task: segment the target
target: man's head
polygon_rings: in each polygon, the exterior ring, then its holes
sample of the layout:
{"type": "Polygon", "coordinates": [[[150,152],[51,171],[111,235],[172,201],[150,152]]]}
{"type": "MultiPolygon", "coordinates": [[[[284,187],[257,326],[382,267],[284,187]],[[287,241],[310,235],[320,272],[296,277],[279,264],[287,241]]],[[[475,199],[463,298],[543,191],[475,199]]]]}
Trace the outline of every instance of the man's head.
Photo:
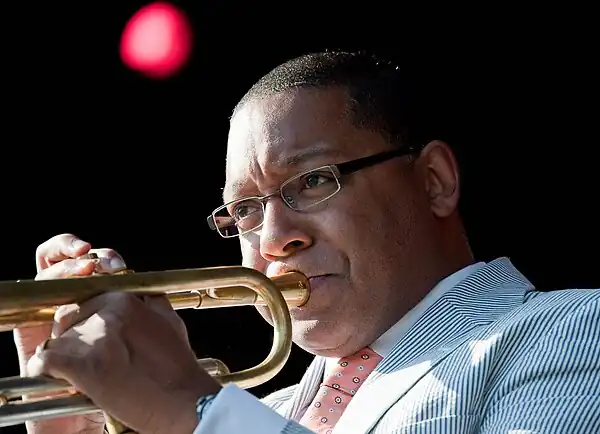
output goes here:
{"type": "MultiPolygon", "coordinates": [[[[237,230],[248,230],[239,236],[244,264],[270,276],[297,269],[310,277],[312,291],[310,300],[305,306],[292,310],[295,342],[309,352],[327,356],[343,356],[371,343],[405,314],[442,278],[471,261],[470,253],[458,215],[459,182],[457,165],[449,146],[428,135],[427,120],[419,118],[413,93],[397,67],[364,54],[326,52],[304,56],[277,67],[254,85],[237,106],[232,117],[228,145],[224,203],[248,197],[259,197],[275,193],[267,199],[233,203],[225,209],[238,220],[237,230]],[[391,151],[398,150],[377,162],[338,164],[391,151]],[[317,168],[321,170],[297,177],[305,172],[317,168]]],[[[269,321],[268,314],[261,308],[261,313],[269,321]]]]}

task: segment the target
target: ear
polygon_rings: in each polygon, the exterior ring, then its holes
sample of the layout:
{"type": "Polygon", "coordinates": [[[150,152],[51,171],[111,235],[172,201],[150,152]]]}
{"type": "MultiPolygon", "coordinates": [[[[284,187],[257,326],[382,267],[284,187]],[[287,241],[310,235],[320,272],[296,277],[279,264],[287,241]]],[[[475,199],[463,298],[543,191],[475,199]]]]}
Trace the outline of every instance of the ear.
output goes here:
{"type": "Polygon", "coordinates": [[[442,218],[447,217],[453,213],[457,208],[460,195],[459,183],[460,177],[457,160],[449,145],[442,141],[436,140],[429,143],[421,152],[418,163],[422,174],[424,178],[426,191],[428,195],[431,209],[435,216],[442,218]]]}

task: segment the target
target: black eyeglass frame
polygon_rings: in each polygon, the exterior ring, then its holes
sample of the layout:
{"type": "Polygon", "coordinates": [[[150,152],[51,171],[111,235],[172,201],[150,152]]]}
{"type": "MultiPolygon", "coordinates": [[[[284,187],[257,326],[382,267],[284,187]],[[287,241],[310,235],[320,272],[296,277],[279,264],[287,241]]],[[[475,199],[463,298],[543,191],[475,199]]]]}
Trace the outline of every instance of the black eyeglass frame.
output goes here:
{"type": "Polygon", "coordinates": [[[323,168],[330,168],[335,175],[340,174],[336,177],[340,186],[336,192],[314,204],[316,205],[331,198],[341,190],[341,186],[340,177],[349,175],[358,171],[384,162],[393,158],[406,156],[420,152],[422,148],[410,145],[406,145],[395,149],[385,151],[372,155],[336,164],[327,165],[317,168],[307,170],[290,178],[282,183],[279,189],[269,194],[262,196],[252,196],[233,200],[215,209],[207,218],[208,227],[212,230],[216,230],[222,238],[235,238],[243,234],[255,230],[260,227],[262,223],[253,228],[242,233],[230,236],[226,236],[219,231],[215,219],[215,214],[233,203],[252,199],[261,202],[264,211],[265,202],[271,197],[276,195],[280,195],[284,203],[291,209],[295,210],[283,196],[282,189],[286,184],[298,177],[323,168]]]}

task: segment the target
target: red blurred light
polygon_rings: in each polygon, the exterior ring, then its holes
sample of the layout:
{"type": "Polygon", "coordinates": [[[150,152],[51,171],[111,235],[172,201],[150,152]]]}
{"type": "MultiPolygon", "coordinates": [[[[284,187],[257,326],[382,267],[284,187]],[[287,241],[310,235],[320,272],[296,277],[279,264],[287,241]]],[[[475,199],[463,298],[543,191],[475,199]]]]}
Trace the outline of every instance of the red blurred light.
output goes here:
{"type": "Polygon", "coordinates": [[[191,54],[192,38],[191,26],[185,13],[167,2],[154,2],[141,8],[129,19],[122,33],[120,48],[121,59],[126,66],[152,78],[163,79],[174,75],[185,66],[191,54]]]}

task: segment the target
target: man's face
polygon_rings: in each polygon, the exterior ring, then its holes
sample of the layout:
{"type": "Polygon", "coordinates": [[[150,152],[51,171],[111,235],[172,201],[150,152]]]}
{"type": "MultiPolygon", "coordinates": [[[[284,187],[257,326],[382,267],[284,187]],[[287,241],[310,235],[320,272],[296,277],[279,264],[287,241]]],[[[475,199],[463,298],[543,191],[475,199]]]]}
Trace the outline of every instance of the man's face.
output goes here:
{"type": "MultiPolygon", "coordinates": [[[[427,242],[427,232],[433,221],[423,183],[405,157],[393,159],[341,178],[341,191],[327,201],[307,211],[297,212],[287,207],[277,194],[268,200],[262,228],[240,238],[243,264],[271,276],[292,270],[301,271],[309,277],[312,291],[308,304],[291,310],[295,343],[313,354],[339,356],[351,353],[374,340],[416,304],[423,295],[412,289],[425,272],[421,250],[427,242]]],[[[285,180],[303,171],[329,164],[340,163],[391,149],[391,145],[377,132],[353,126],[348,110],[346,94],[341,90],[332,88],[291,91],[248,102],[232,119],[229,137],[226,179],[224,197],[226,201],[248,196],[263,195],[276,191],[285,180]],[[297,158],[309,152],[308,158],[297,158]]],[[[268,313],[259,308],[265,319],[270,320],[268,313]]]]}

